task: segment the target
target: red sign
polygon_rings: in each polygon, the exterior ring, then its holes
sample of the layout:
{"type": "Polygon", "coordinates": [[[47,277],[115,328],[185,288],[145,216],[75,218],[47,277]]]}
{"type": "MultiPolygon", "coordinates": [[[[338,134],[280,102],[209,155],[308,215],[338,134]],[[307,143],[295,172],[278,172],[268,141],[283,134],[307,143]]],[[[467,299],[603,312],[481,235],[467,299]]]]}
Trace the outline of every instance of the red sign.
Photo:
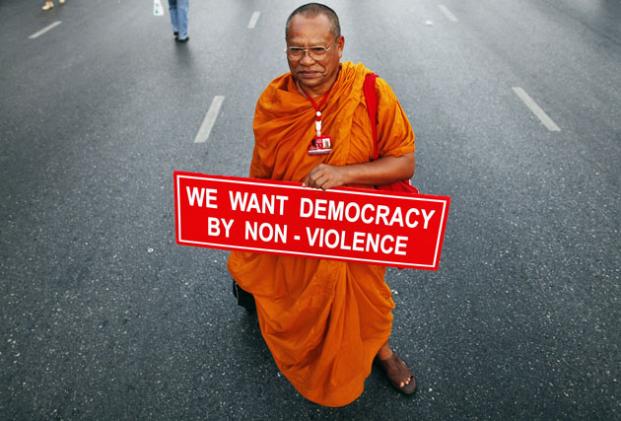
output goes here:
{"type": "Polygon", "coordinates": [[[346,188],[323,190],[303,187],[298,183],[210,175],[175,171],[174,176],[176,242],[181,245],[270,253],[359,262],[382,265],[431,270],[438,269],[450,198],[445,196],[414,195],[366,189],[346,188]]]}

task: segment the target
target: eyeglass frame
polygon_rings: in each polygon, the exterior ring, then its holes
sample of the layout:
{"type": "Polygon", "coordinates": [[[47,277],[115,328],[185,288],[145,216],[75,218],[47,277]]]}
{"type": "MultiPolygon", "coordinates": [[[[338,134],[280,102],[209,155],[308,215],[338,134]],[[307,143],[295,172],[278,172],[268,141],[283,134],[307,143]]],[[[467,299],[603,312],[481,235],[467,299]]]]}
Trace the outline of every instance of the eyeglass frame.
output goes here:
{"type": "Polygon", "coordinates": [[[325,57],[332,46],[337,45],[338,41],[338,37],[336,40],[327,47],[321,46],[323,48],[325,48],[325,52],[322,57],[318,58],[314,57],[311,53],[310,49],[321,47],[319,46],[304,47],[290,46],[285,47],[284,51],[287,56],[290,60],[301,60],[307,55],[315,61],[319,61],[325,57]],[[290,48],[298,48],[303,54],[299,57],[293,57],[293,58],[289,56],[290,48]]]}

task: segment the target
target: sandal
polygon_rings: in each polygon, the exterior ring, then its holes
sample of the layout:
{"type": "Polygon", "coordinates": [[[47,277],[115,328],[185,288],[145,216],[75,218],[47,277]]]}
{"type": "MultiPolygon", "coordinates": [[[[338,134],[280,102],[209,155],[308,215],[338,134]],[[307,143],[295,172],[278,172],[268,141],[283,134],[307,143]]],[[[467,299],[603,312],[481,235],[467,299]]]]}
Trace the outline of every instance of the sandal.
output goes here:
{"type": "Polygon", "coordinates": [[[375,358],[376,363],[381,366],[393,387],[398,390],[398,391],[407,395],[411,395],[415,393],[416,389],[416,380],[414,375],[411,370],[403,360],[394,352],[388,359],[383,360],[378,357],[375,358]],[[401,386],[402,380],[409,372],[410,376],[410,382],[401,386]]]}

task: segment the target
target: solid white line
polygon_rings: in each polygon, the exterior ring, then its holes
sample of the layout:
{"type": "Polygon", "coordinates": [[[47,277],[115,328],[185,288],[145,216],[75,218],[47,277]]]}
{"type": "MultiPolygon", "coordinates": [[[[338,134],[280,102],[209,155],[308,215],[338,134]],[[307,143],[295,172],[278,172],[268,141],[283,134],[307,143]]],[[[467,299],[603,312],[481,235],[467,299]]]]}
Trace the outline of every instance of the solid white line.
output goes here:
{"type": "Polygon", "coordinates": [[[44,28],[37,32],[29,36],[29,39],[35,39],[62,23],[61,21],[57,21],[53,23],[44,28]]]}
{"type": "Polygon", "coordinates": [[[521,87],[514,87],[512,88],[515,93],[524,103],[539,119],[546,128],[551,131],[560,131],[560,128],[556,124],[543,110],[521,87]]]}
{"type": "Polygon", "coordinates": [[[260,16],[261,12],[257,11],[255,11],[252,16],[250,20],[248,25],[248,29],[252,29],[255,28],[257,22],[260,16]]]}
{"type": "Polygon", "coordinates": [[[444,5],[438,5],[438,6],[441,11],[450,21],[454,22],[458,22],[458,20],[454,14],[444,5]]]}
{"type": "Polygon", "coordinates": [[[225,97],[223,96],[215,96],[213,99],[209,109],[206,114],[201,126],[194,140],[194,143],[204,143],[208,138],[219,112],[225,97]]]}

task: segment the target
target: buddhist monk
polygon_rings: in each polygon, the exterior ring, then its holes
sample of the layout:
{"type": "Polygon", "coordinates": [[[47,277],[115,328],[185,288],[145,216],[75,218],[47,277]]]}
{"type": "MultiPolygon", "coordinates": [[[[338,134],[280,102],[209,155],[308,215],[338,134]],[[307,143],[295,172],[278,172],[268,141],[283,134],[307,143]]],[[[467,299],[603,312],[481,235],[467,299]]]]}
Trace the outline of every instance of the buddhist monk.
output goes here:
{"type": "MultiPolygon", "coordinates": [[[[395,95],[387,83],[379,77],[375,86],[378,99],[377,124],[379,159],[372,161],[374,144],[371,125],[363,92],[364,75],[372,72],[363,65],[341,61],[345,43],[336,13],[325,5],[313,3],[298,7],[286,22],[286,55],[290,71],[272,81],[258,99],[253,125],[255,142],[249,177],[277,180],[297,181],[308,187],[326,189],[342,186],[363,186],[368,188],[411,178],[414,172],[414,132],[395,95]]],[[[384,280],[385,267],[351,262],[233,251],[229,256],[228,268],[241,293],[245,291],[254,297],[260,330],[278,368],[302,396],[323,406],[337,407],[349,404],[360,396],[374,361],[383,369],[394,387],[405,394],[413,394],[416,388],[415,378],[407,364],[391,350],[389,342],[395,305],[389,288],[384,280]]]]}

